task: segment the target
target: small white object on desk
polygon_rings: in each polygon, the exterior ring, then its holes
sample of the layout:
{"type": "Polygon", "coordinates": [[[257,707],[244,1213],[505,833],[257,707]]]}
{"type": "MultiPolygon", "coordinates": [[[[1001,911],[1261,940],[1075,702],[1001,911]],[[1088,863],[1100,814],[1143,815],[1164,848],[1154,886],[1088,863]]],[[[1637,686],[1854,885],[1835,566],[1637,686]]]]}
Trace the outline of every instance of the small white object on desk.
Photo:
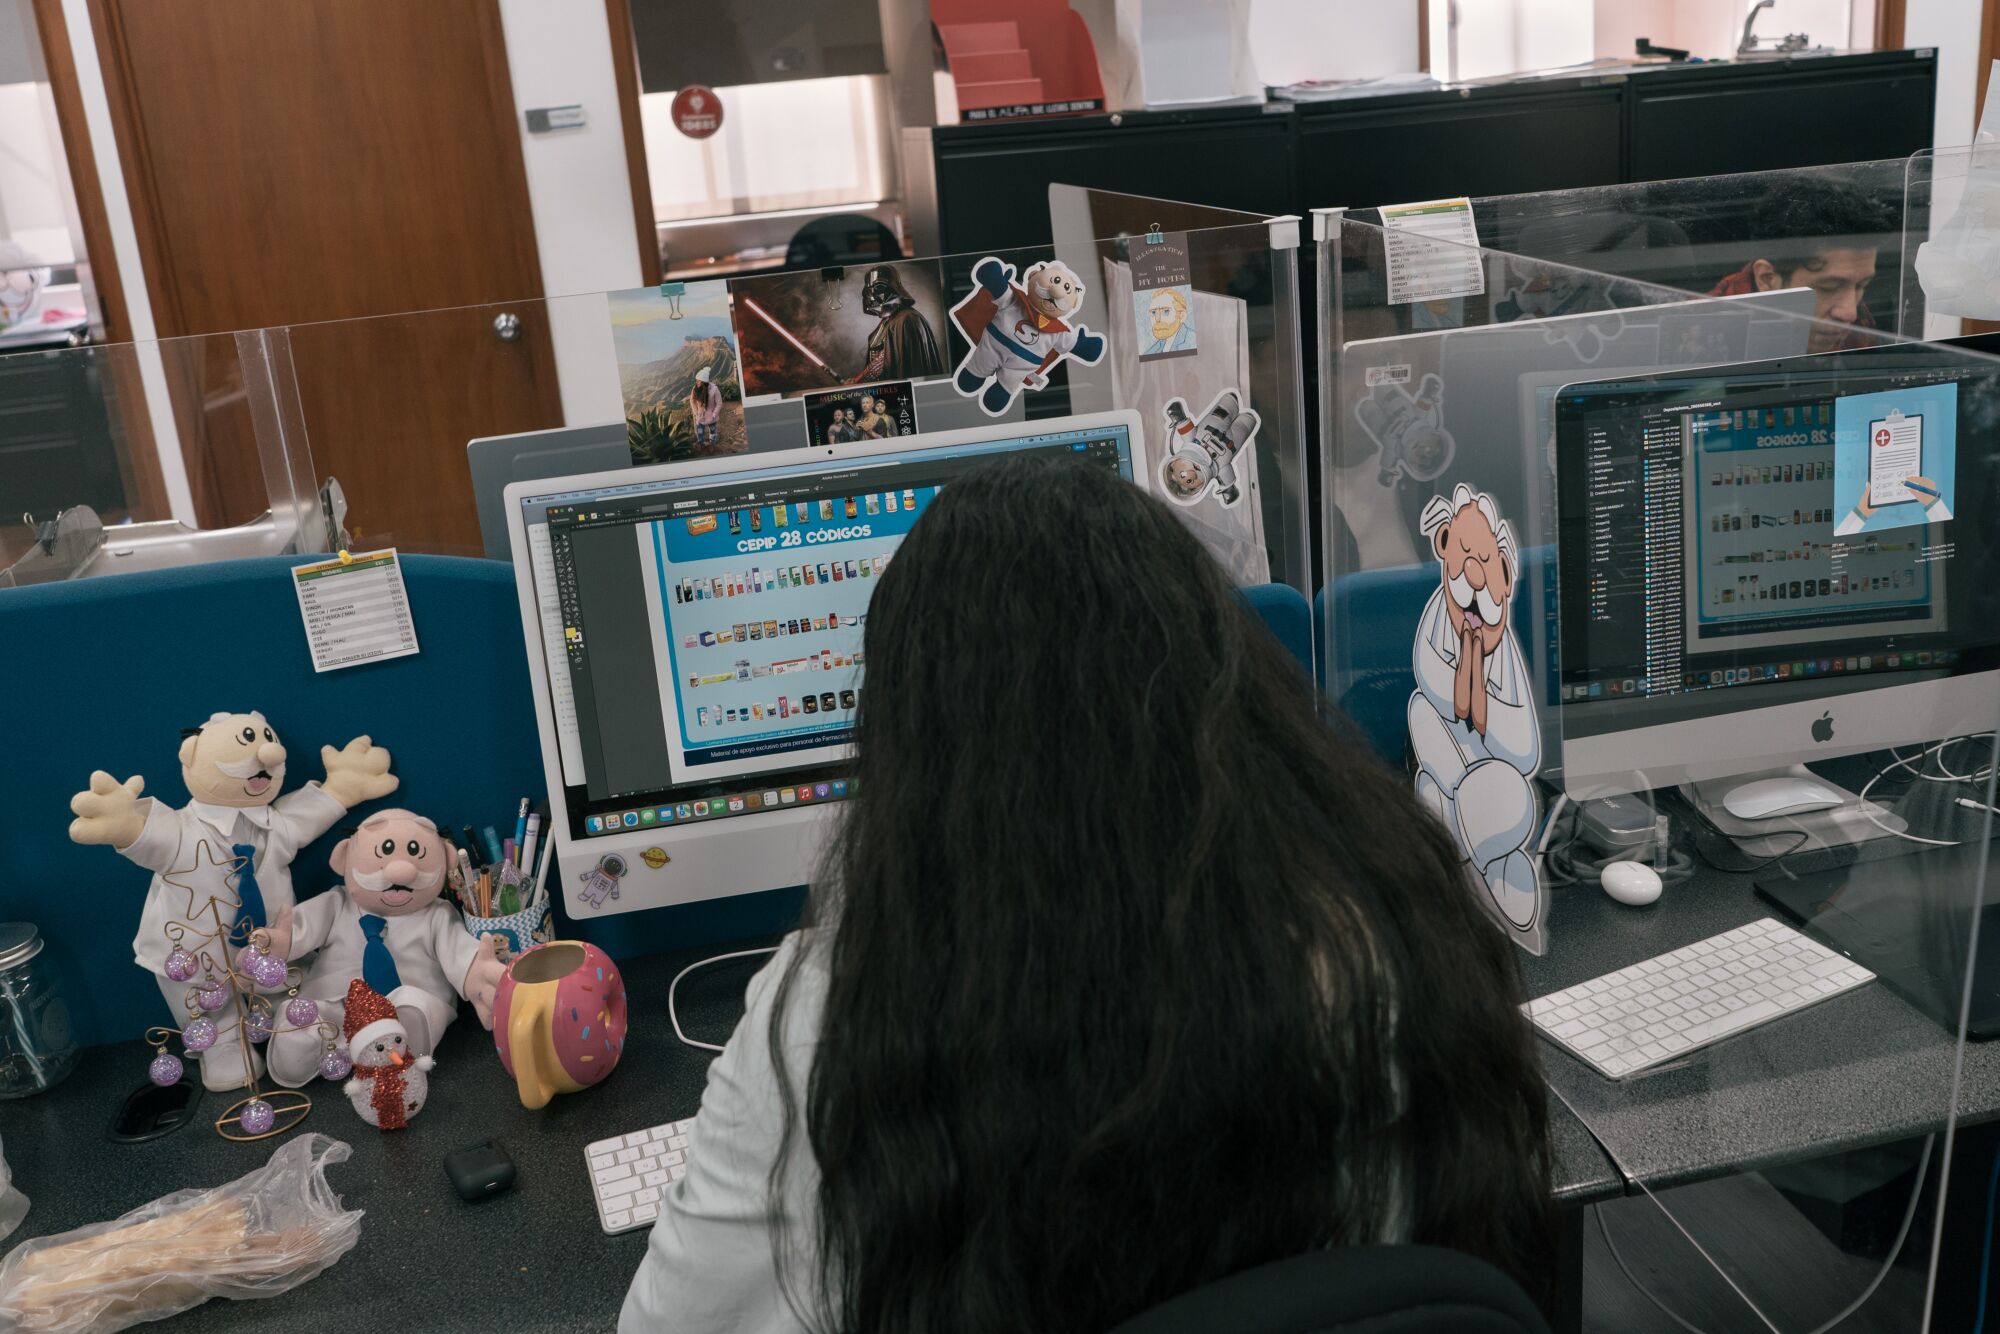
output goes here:
{"type": "Polygon", "coordinates": [[[695,1121],[691,1118],[640,1130],[590,1144],[586,1148],[587,1165],[603,1231],[610,1236],[650,1225],[657,1219],[664,1194],[687,1170],[688,1137],[695,1121]]]}
{"type": "Polygon", "coordinates": [[[1630,860],[1609,862],[1599,873],[1600,884],[1610,898],[1628,906],[1645,906],[1658,900],[1662,891],[1662,881],[1657,871],[1646,863],[1630,860]]]}

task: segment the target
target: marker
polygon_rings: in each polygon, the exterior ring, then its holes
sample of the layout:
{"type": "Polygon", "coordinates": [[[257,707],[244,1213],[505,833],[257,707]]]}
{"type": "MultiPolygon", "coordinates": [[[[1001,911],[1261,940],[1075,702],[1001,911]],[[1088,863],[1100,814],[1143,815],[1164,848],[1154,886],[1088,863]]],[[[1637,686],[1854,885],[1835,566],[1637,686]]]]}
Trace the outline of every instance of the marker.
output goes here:
{"type": "Polygon", "coordinates": [[[517,845],[515,840],[510,837],[503,840],[501,861],[503,873],[514,869],[516,865],[515,856],[517,845]]]}
{"type": "MultiPolygon", "coordinates": [[[[520,801],[514,838],[511,847],[518,850],[525,841],[526,827],[531,805],[531,799],[525,796],[520,801]]],[[[513,858],[511,852],[507,859],[511,862],[513,858]]]]}
{"type": "Polygon", "coordinates": [[[519,864],[520,868],[532,875],[534,870],[543,818],[539,812],[533,812],[528,817],[525,828],[525,840],[519,846],[520,851],[519,864]]]}
{"type": "Polygon", "coordinates": [[[480,846],[479,838],[472,826],[468,824],[461,827],[460,848],[466,854],[469,861],[477,857],[480,846]]]}
{"type": "Polygon", "coordinates": [[[484,846],[487,852],[489,865],[497,865],[502,859],[502,846],[494,826],[486,826],[483,831],[484,846]]]}

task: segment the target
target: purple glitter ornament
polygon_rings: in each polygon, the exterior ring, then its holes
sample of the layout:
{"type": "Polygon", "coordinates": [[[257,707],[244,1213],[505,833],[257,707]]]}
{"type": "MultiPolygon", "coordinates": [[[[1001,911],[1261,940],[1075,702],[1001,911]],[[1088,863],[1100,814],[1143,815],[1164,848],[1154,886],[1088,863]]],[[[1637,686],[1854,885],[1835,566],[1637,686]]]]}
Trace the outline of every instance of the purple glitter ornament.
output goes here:
{"type": "Polygon", "coordinates": [[[239,1120],[242,1130],[253,1135],[261,1135],[271,1130],[275,1121],[275,1111],[269,1103],[261,1099],[255,1099],[244,1105],[240,1113],[239,1120]]]}
{"type": "Polygon", "coordinates": [[[188,1051],[197,1053],[206,1051],[214,1046],[218,1037],[217,1027],[212,1020],[205,1018],[198,1018],[191,1021],[183,1030],[182,1037],[184,1045],[188,1051]]]}
{"type": "Polygon", "coordinates": [[[186,982],[194,976],[198,966],[197,960],[187,950],[177,947],[166,958],[163,969],[167,977],[176,982],[186,982]]]}
{"type": "Polygon", "coordinates": [[[149,1078],[153,1084],[163,1088],[172,1086],[180,1082],[183,1074],[183,1063],[178,1057],[166,1052],[161,1052],[154,1057],[149,1066],[149,1078]]]}
{"type": "Polygon", "coordinates": [[[254,982],[261,988],[269,990],[284,986],[289,975],[286,962],[273,956],[261,954],[249,963],[248,972],[254,982]]]}
{"type": "Polygon", "coordinates": [[[323,1056],[319,1065],[319,1070],[322,1077],[331,1081],[338,1081],[346,1078],[352,1069],[352,1063],[344,1053],[336,1049],[329,1049],[323,1056]]]}
{"type": "Polygon", "coordinates": [[[195,1000],[200,1009],[210,1012],[221,1009],[228,1001],[228,991],[220,981],[212,979],[203,984],[196,992],[195,1000]]]}
{"type": "Polygon", "coordinates": [[[251,1043],[263,1043],[271,1037],[273,1030],[273,1015],[267,1005],[261,1005],[252,1008],[245,1022],[246,1032],[251,1043]]]}
{"type": "Polygon", "coordinates": [[[299,1028],[309,1027],[317,1022],[319,1011],[317,1003],[309,997],[298,996],[291,999],[285,1008],[285,1018],[292,1027],[299,1028]]]}

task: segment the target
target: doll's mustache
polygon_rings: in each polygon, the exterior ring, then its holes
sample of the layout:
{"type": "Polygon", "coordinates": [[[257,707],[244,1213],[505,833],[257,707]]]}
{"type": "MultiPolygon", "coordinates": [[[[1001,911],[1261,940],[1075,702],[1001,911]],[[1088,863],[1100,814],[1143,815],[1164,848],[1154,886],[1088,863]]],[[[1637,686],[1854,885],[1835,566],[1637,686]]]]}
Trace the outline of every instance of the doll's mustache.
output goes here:
{"type": "Polygon", "coordinates": [[[253,758],[248,760],[233,762],[216,762],[215,766],[218,771],[226,776],[239,779],[252,777],[259,773],[267,773],[275,782],[281,781],[285,767],[282,763],[274,767],[269,767],[253,758]]]}
{"type": "Polygon", "coordinates": [[[408,888],[420,891],[427,891],[437,887],[443,877],[443,870],[422,871],[407,880],[399,880],[389,875],[386,870],[366,871],[356,869],[350,872],[349,877],[354,885],[368,892],[377,893],[394,888],[408,888]]]}

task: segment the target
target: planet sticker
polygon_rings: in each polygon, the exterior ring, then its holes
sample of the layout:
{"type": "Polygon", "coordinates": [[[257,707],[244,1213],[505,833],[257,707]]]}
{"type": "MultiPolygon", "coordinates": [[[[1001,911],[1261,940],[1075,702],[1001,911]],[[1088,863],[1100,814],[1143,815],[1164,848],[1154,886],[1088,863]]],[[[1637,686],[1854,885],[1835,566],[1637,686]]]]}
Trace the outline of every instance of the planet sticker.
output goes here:
{"type": "Polygon", "coordinates": [[[649,868],[659,869],[670,861],[669,855],[662,849],[658,847],[652,847],[644,850],[641,854],[642,859],[649,868]]]}

